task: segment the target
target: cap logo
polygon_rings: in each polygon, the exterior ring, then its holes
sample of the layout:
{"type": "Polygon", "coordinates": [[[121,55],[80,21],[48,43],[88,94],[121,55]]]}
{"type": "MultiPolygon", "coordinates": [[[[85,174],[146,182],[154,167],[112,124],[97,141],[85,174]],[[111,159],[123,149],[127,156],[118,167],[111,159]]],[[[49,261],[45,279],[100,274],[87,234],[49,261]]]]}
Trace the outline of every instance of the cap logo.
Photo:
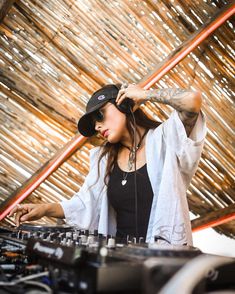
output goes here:
{"type": "Polygon", "coordinates": [[[105,95],[99,95],[101,96],[97,96],[99,97],[96,99],[101,100],[105,99],[105,95]]]}

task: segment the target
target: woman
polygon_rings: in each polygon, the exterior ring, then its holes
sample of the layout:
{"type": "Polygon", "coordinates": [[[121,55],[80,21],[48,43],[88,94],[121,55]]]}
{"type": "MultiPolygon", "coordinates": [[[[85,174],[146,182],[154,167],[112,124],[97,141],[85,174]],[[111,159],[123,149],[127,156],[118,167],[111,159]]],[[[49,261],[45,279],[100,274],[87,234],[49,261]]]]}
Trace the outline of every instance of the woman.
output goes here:
{"type": "Polygon", "coordinates": [[[185,244],[192,245],[192,238],[186,192],[192,178],[197,168],[200,158],[206,131],[204,115],[200,112],[202,102],[201,93],[197,91],[178,89],[144,90],[136,85],[117,85],[110,84],[100,89],[93,94],[87,105],[86,114],[79,120],[78,129],[85,136],[92,136],[97,132],[106,139],[105,145],[91,150],[90,163],[90,170],[82,187],[71,199],[60,203],[46,204],[29,204],[19,205],[11,211],[10,216],[16,213],[16,224],[26,221],[39,219],[43,216],[50,216],[60,218],[65,218],[67,223],[89,230],[98,229],[99,233],[115,235],[121,238],[129,236],[141,237],[151,243],[156,235],[172,244],[185,244]],[[157,102],[170,105],[175,109],[169,118],[161,124],[148,118],[138,107],[146,101],[157,102]]]}

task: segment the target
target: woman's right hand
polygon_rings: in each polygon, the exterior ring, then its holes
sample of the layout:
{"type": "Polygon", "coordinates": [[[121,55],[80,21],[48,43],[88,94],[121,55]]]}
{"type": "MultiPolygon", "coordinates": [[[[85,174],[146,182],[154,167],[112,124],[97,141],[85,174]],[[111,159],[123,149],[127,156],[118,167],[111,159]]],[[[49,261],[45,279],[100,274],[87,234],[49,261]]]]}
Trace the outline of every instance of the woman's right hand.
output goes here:
{"type": "Polygon", "coordinates": [[[21,222],[30,221],[36,220],[41,218],[46,215],[46,208],[47,208],[46,204],[17,204],[11,211],[9,214],[9,217],[13,216],[15,213],[15,220],[16,226],[19,226],[21,222]]]}

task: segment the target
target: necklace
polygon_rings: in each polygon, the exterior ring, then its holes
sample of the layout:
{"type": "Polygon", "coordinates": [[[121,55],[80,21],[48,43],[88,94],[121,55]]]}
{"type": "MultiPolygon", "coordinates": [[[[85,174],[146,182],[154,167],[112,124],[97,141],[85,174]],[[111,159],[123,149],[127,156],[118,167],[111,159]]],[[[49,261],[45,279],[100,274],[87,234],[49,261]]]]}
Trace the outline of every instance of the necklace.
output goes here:
{"type": "MultiPolygon", "coordinates": [[[[144,138],[148,131],[147,129],[141,138],[137,146],[132,148],[129,147],[124,145],[122,145],[131,151],[129,152],[128,165],[128,169],[129,173],[131,171],[134,164],[135,160],[136,153],[141,146],[142,143],[144,138]]],[[[121,182],[122,186],[126,185],[127,182],[128,172],[123,172],[123,177],[121,182]]]]}

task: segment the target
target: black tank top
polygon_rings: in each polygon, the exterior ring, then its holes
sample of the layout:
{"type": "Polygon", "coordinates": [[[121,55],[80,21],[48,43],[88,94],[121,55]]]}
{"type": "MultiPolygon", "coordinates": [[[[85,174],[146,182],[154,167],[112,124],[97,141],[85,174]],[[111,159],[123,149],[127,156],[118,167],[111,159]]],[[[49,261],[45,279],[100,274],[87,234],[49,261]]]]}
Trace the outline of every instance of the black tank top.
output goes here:
{"type": "Polygon", "coordinates": [[[111,173],[108,185],[108,198],[110,203],[116,212],[117,216],[117,228],[116,237],[123,239],[127,237],[127,235],[131,236],[140,237],[146,238],[147,231],[153,196],[153,193],[150,181],[148,176],[146,164],[142,167],[136,171],[137,175],[137,201],[138,209],[137,218],[138,230],[139,236],[136,236],[135,205],[135,195],[134,176],[134,172],[123,172],[119,167],[116,162],[111,173]],[[122,185],[123,175],[124,175],[127,181],[125,185],[122,185]]]}

